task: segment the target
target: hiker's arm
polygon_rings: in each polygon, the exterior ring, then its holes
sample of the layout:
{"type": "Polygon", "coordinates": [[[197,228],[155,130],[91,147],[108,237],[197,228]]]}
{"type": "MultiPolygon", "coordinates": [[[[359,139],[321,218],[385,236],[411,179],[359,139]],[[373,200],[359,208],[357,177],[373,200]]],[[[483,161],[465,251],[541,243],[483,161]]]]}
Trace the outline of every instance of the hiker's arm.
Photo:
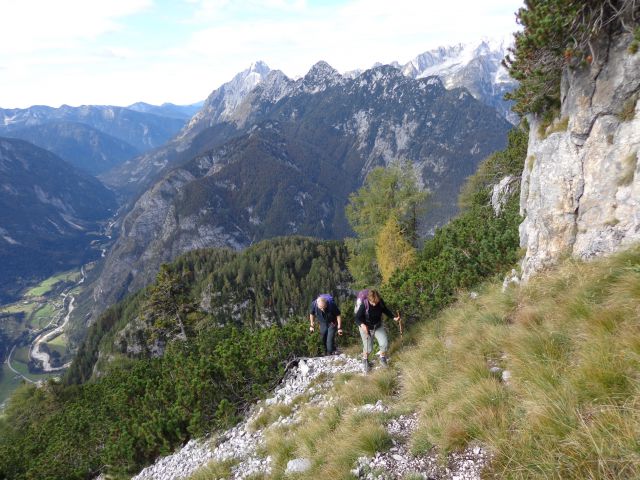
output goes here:
{"type": "Polygon", "coordinates": [[[310,331],[313,331],[314,329],[315,317],[315,304],[316,303],[312,302],[309,313],[310,331]]]}
{"type": "Polygon", "coordinates": [[[364,322],[365,318],[365,305],[363,302],[356,313],[355,317],[355,321],[359,329],[363,333],[368,336],[369,334],[369,330],[367,326],[364,322]]]}
{"type": "Polygon", "coordinates": [[[334,312],[333,312],[336,317],[337,323],[337,328],[340,329],[341,329],[342,320],[341,317],[341,312],[339,308],[334,303],[334,312]]]}
{"type": "Polygon", "coordinates": [[[355,322],[358,327],[359,327],[364,323],[365,317],[365,306],[363,302],[358,309],[358,310],[355,315],[355,322]]]}
{"type": "Polygon", "coordinates": [[[388,316],[390,318],[394,318],[394,320],[396,320],[395,316],[386,305],[384,302],[385,301],[381,301],[382,312],[388,316]]]}

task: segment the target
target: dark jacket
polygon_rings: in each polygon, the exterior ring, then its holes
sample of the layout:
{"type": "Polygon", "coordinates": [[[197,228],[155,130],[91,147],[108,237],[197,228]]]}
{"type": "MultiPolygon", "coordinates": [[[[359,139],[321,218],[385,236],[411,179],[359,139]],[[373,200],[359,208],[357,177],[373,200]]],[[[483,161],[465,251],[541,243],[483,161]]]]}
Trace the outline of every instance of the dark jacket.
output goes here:
{"type": "Polygon", "coordinates": [[[332,301],[327,303],[327,306],[324,312],[316,306],[316,301],[314,300],[311,305],[310,314],[315,316],[317,320],[321,323],[337,323],[337,316],[341,315],[340,311],[336,304],[332,301]]]}
{"type": "Polygon", "coordinates": [[[382,324],[382,313],[386,314],[390,318],[394,318],[394,314],[389,310],[382,299],[374,306],[369,304],[368,313],[367,315],[366,308],[364,301],[360,306],[357,312],[356,311],[355,321],[359,328],[363,322],[370,329],[374,329],[380,327],[382,324]]]}

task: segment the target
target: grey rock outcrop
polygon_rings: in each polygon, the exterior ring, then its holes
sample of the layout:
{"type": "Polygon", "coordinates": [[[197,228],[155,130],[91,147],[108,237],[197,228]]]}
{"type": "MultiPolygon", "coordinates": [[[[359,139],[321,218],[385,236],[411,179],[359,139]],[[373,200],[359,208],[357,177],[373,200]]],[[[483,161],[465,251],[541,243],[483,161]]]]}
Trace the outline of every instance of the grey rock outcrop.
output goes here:
{"type": "Polygon", "coordinates": [[[305,472],[311,468],[311,461],[306,458],[298,458],[291,460],[287,463],[286,474],[297,473],[301,473],[305,472]]]}
{"type": "Polygon", "coordinates": [[[508,175],[500,180],[500,182],[493,187],[491,198],[491,205],[496,216],[499,216],[504,206],[511,196],[518,179],[512,175],[508,175]]]}
{"type": "Polygon", "coordinates": [[[640,53],[632,54],[627,50],[633,36],[625,34],[601,41],[592,64],[585,68],[565,71],[562,81],[562,102],[560,118],[542,136],[539,131],[540,119],[532,118],[527,160],[523,171],[520,206],[525,219],[520,228],[521,246],[527,250],[522,266],[524,279],[550,265],[565,255],[586,259],[615,251],[640,240],[640,176],[638,170],[638,155],[640,148],[640,114],[637,100],[640,93],[640,53]]]}

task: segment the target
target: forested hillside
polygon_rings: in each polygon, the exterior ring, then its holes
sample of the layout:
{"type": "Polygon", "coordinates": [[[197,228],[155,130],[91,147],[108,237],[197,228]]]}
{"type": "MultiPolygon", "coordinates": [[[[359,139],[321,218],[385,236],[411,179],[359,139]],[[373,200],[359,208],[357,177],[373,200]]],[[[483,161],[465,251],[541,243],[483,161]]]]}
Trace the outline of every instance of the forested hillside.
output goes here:
{"type": "MultiPolygon", "coordinates": [[[[321,292],[332,292],[339,299],[347,298],[350,278],[345,266],[346,252],[341,242],[330,241],[324,242],[301,237],[287,237],[259,243],[241,252],[225,249],[208,249],[193,251],[162,267],[154,284],[108,309],[89,330],[67,375],[67,383],[80,383],[89,379],[99,357],[105,359],[120,354],[137,358],[161,354],[166,343],[185,334],[189,339],[201,331],[227,325],[244,328],[280,325],[292,320],[297,321],[306,313],[311,300],[321,292]]],[[[106,365],[98,365],[101,371],[106,365]]]]}
{"type": "Polygon", "coordinates": [[[259,397],[277,382],[289,358],[318,354],[317,337],[308,335],[307,308],[319,292],[331,292],[339,298],[345,298],[349,277],[345,269],[346,251],[341,243],[291,237],[260,243],[242,252],[223,250],[203,250],[189,253],[170,265],[164,266],[151,286],[108,310],[91,329],[63,383],[50,383],[43,387],[25,386],[14,395],[0,424],[0,478],[86,478],[106,469],[113,473],[131,473],[160,454],[167,453],[190,437],[197,436],[234,422],[247,403],[259,397]],[[102,359],[97,377],[91,377],[97,359],[102,359]]]}

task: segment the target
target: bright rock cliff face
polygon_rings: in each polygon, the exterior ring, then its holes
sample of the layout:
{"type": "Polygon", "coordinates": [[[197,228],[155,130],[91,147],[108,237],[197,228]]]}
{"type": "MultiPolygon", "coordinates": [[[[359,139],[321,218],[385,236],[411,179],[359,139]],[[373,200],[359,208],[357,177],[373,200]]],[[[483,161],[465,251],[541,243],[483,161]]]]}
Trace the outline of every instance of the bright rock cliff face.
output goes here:
{"type": "Polygon", "coordinates": [[[524,279],[554,263],[560,258],[567,255],[586,259],[615,251],[640,240],[640,173],[639,169],[640,131],[640,53],[631,54],[628,50],[632,35],[621,35],[599,44],[593,63],[589,67],[565,72],[562,81],[562,102],[560,118],[541,135],[539,131],[540,119],[530,119],[531,129],[527,158],[523,173],[520,206],[524,220],[520,227],[521,246],[527,250],[522,266],[524,279]]]}

